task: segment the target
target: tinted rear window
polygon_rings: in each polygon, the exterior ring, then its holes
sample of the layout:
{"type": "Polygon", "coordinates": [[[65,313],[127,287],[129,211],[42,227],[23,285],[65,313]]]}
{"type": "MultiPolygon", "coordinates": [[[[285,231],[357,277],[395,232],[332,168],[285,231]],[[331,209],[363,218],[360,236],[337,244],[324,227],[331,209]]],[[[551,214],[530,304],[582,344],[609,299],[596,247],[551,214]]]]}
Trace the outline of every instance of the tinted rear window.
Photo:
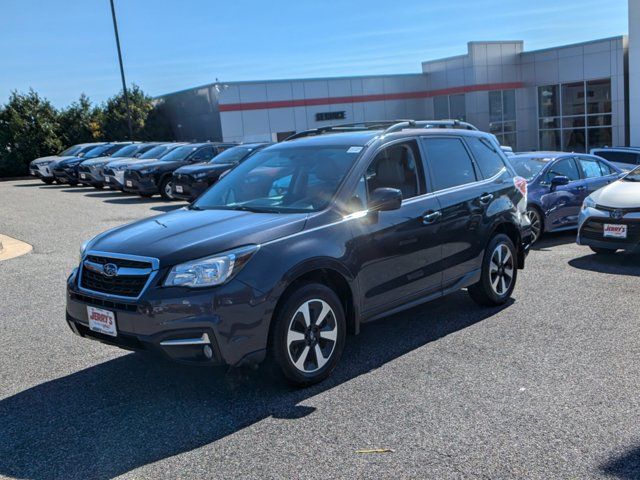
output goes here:
{"type": "Polygon", "coordinates": [[[634,165],[638,164],[638,154],[631,152],[612,151],[604,150],[594,151],[594,154],[613,162],[621,163],[625,164],[634,165]]]}
{"type": "Polygon", "coordinates": [[[481,138],[469,137],[467,141],[482,174],[486,178],[490,178],[501,172],[505,167],[502,158],[495,148],[488,140],[481,138]]]}
{"type": "Polygon", "coordinates": [[[472,161],[462,141],[457,138],[438,138],[428,139],[426,138],[422,140],[433,178],[432,179],[435,191],[440,190],[470,183],[477,180],[472,161]]]}

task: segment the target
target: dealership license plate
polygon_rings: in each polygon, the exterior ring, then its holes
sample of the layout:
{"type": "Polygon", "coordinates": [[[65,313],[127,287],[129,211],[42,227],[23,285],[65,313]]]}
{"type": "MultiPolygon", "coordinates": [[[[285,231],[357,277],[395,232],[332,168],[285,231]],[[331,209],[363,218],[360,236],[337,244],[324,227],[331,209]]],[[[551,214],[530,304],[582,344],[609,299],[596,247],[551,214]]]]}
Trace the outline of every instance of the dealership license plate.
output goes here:
{"type": "Polygon", "coordinates": [[[83,179],[86,179],[86,174],[83,173],[79,176],[83,179]]]}
{"type": "Polygon", "coordinates": [[[110,177],[105,177],[104,179],[105,183],[110,183],[111,179],[110,181],[110,177]]]}
{"type": "Polygon", "coordinates": [[[611,224],[604,224],[603,233],[604,231],[604,237],[627,239],[627,225],[611,224]]]}
{"type": "Polygon", "coordinates": [[[133,185],[132,181],[128,180],[126,182],[126,186],[128,187],[132,187],[133,185]]]}
{"type": "Polygon", "coordinates": [[[89,327],[92,331],[116,337],[117,335],[115,313],[110,311],[89,306],[87,306],[87,312],[89,323],[89,327]]]}
{"type": "Polygon", "coordinates": [[[176,185],[176,192],[179,193],[183,193],[183,187],[179,185],[176,185]]]}

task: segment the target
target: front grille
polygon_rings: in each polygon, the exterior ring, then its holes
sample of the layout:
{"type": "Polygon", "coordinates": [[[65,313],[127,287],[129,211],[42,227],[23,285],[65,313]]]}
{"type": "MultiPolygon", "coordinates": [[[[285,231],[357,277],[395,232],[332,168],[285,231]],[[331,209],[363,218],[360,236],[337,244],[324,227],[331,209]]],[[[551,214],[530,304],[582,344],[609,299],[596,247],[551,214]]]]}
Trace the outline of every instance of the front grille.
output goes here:
{"type": "MultiPolygon", "coordinates": [[[[135,298],[139,296],[149,280],[149,274],[131,275],[124,275],[120,274],[110,277],[86,267],[83,261],[81,272],[80,286],[86,290],[118,296],[135,298]]],[[[151,262],[118,258],[96,255],[88,255],[86,260],[100,265],[110,263],[114,264],[119,268],[148,269],[149,272],[153,268],[151,262]]]]}
{"type": "Polygon", "coordinates": [[[637,243],[640,239],[640,221],[606,219],[589,219],[583,226],[581,230],[580,235],[582,238],[617,243],[637,243]],[[610,224],[623,225],[627,225],[627,238],[620,238],[604,237],[604,223],[610,224]]]}
{"type": "Polygon", "coordinates": [[[115,264],[119,268],[151,268],[150,262],[134,260],[126,259],[111,258],[102,256],[93,255],[89,255],[85,258],[92,262],[102,265],[109,263],[115,264]]]}
{"type": "Polygon", "coordinates": [[[113,169],[109,168],[105,168],[104,170],[104,174],[106,175],[115,176],[115,171],[113,169]]]}
{"type": "Polygon", "coordinates": [[[110,309],[113,310],[118,310],[130,312],[137,312],[137,305],[111,301],[109,300],[105,300],[77,293],[71,293],[71,298],[73,299],[87,304],[110,309]]]}
{"type": "Polygon", "coordinates": [[[618,211],[622,212],[623,214],[640,212],[640,208],[636,207],[630,208],[619,208],[611,207],[600,205],[596,205],[596,209],[603,211],[609,212],[618,211]]]}
{"type": "Polygon", "coordinates": [[[78,169],[82,172],[90,172],[90,170],[89,166],[81,165],[80,165],[78,169]]]}

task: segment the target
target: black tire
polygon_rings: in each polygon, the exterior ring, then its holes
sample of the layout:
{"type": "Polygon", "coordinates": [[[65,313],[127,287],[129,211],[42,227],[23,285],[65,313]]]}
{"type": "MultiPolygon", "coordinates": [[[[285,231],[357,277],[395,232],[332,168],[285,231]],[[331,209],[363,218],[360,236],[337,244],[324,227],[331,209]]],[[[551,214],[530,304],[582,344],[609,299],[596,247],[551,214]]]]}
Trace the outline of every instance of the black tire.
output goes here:
{"type": "Polygon", "coordinates": [[[614,254],[617,250],[618,249],[612,248],[596,247],[590,246],[590,248],[594,253],[599,255],[614,254]]]}
{"type": "Polygon", "coordinates": [[[468,288],[468,293],[475,302],[483,306],[498,306],[507,302],[511,295],[515,286],[517,278],[517,251],[509,236],[502,234],[497,234],[491,238],[484,255],[480,281],[468,288]]]}
{"type": "Polygon", "coordinates": [[[153,194],[145,193],[139,193],[138,195],[142,198],[143,198],[147,199],[152,198],[153,194]]]}
{"type": "Polygon", "coordinates": [[[104,189],[104,185],[102,184],[94,184],[92,185],[95,189],[99,190],[103,190],[104,189]]]}
{"type": "Polygon", "coordinates": [[[69,185],[73,187],[80,187],[85,186],[76,181],[69,181],[69,185]]]}
{"type": "Polygon", "coordinates": [[[172,184],[173,180],[171,176],[166,176],[161,182],[159,186],[160,193],[161,197],[165,200],[170,201],[174,200],[173,194],[171,192],[172,184]]]}
{"type": "Polygon", "coordinates": [[[342,304],[336,293],[325,285],[313,283],[303,285],[289,294],[284,304],[278,308],[273,321],[269,343],[269,356],[274,370],[292,384],[302,387],[320,382],[329,376],[338,363],[344,347],[346,336],[346,321],[342,304]],[[307,328],[304,314],[306,304],[310,324],[307,328]],[[320,323],[315,323],[327,306],[330,310],[320,319],[320,323]],[[318,350],[323,358],[319,361],[317,355],[318,350]]]}
{"type": "Polygon", "coordinates": [[[52,178],[41,178],[41,181],[48,185],[49,185],[53,184],[55,180],[52,178]]]}
{"type": "Polygon", "coordinates": [[[544,220],[540,211],[536,207],[532,206],[528,206],[527,211],[527,215],[531,223],[531,230],[533,237],[531,242],[532,244],[538,241],[541,237],[544,232],[544,220]]]}

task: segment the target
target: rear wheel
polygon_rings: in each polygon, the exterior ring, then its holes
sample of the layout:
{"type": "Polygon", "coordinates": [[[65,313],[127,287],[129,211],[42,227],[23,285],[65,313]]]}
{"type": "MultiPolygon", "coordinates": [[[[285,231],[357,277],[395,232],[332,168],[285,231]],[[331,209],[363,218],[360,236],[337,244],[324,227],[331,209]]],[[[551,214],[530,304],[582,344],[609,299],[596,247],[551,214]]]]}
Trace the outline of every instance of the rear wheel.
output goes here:
{"type": "Polygon", "coordinates": [[[610,248],[596,247],[590,246],[591,250],[596,254],[604,255],[605,254],[612,254],[614,253],[618,250],[614,248],[610,248]]]}
{"type": "Polygon", "coordinates": [[[270,343],[270,355],[280,373],[290,382],[299,386],[307,386],[324,380],[334,369],[338,363],[344,347],[346,332],[346,323],[342,304],[334,291],[322,284],[307,284],[294,291],[279,310],[275,318],[270,343]]]}
{"type": "Polygon", "coordinates": [[[471,297],[476,303],[485,306],[496,306],[504,304],[510,297],[515,287],[517,275],[517,251],[512,241],[507,235],[497,234],[490,241],[484,255],[480,281],[467,289],[471,297]]]}
{"type": "Polygon", "coordinates": [[[173,181],[172,177],[167,177],[162,180],[160,187],[160,193],[162,198],[166,200],[174,200],[173,192],[172,191],[173,181]]]}
{"type": "Polygon", "coordinates": [[[531,243],[534,243],[539,240],[543,230],[543,223],[542,216],[538,210],[538,209],[530,205],[527,210],[527,216],[530,221],[531,225],[531,231],[533,237],[531,243]]]}

